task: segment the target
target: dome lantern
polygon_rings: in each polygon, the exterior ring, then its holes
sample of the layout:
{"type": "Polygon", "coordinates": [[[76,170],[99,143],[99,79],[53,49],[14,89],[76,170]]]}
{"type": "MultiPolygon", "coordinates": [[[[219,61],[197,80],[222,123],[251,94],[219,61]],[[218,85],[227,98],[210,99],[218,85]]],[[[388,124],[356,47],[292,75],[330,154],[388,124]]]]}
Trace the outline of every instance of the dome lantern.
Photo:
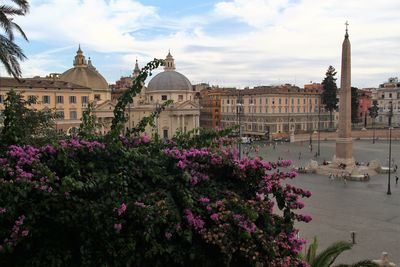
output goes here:
{"type": "Polygon", "coordinates": [[[176,69],[175,66],[174,59],[171,54],[170,51],[169,51],[167,56],[165,60],[165,65],[164,70],[167,71],[174,71],[176,69]]]}
{"type": "Polygon", "coordinates": [[[87,67],[87,63],[80,46],[79,44],[79,47],[76,53],[75,59],[74,59],[73,63],[74,67],[87,67]]]}

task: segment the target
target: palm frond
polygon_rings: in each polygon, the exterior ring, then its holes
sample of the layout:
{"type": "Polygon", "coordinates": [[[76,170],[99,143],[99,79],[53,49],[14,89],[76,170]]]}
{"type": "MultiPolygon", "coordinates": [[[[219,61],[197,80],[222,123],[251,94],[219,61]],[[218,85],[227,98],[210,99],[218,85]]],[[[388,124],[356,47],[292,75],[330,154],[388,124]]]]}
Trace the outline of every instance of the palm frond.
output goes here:
{"type": "Polygon", "coordinates": [[[6,69],[7,73],[11,75],[15,78],[21,77],[21,72],[20,65],[18,61],[18,60],[22,60],[26,59],[26,57],[21,48],[16,44],[4,36],[0,34],[0,61],[4,66],[6,69]]]}
{"type": "Polygon", "coordinates": [[[19,25],[13,22],[11,24],[13,29],[16,29],[27,42],[28,40],[28,39],[26,35],[19,25]]]}
{"type": "Polygon", "coordinates": [[[339,241],[331,245],[323,251],[317,255],[312,265],[312,266],[317,267],[326,267],[331,266],[337,257],[343,252],[352,248],[352,244],[348,242],[343,241],[339,241]]]}
{"type": "Polygon", "coordinates": [[[316,237],[314,237],[313,243],[310,244],[308,249],[307,252],[306,256],[306,260],[311,266],[315,260],[316,256],[316,254],[318,247],[318,242],[316,237]]]}
{"type": "Polygon", "coordinates": [[[18,7],[24,11],[24,13],[27,13],[29,10],[29,4],[27,0],[12,0],[18,7]]]}

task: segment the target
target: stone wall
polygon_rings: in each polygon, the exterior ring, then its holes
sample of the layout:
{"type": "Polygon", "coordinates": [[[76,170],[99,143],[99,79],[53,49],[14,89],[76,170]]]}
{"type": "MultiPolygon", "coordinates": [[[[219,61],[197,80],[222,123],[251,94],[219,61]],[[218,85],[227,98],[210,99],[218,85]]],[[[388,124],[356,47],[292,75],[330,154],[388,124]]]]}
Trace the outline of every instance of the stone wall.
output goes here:
{"type": "MultiPolygon", "coordinates": [[[[372,128],[367,130],[354,130],[352,131],[352,135],[353,139],[371,139],[372,141],[373,136],[373,132],[372,128]]],[[[376,129],[375,132],[375,138],[380,140],[384,139],[385,140],[389,139],[389,130],[387,129],[376,129]]],[[[320,140],[336,140],[338,133],[336,132],[321,132],[320,135],[320,140]]],[[[309,132],[304,134],[295,134],[295,141],[308,141],[310,140],[310,136],[309,132]]],[[[400,140],[400,128],[394,128],[396,129],[392,129],[392,140],[400,140]]],[[[314,132],[312,135],[312,140],[314,141],[318,140],[318,133],[314,132]]]]}

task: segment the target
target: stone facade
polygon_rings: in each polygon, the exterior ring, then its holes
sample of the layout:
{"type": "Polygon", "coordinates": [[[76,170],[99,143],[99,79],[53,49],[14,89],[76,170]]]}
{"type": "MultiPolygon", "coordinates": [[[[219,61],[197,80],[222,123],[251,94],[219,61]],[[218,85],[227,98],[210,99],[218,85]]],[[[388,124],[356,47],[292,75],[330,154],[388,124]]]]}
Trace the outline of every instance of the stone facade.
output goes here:
{"type": "Polygon", "coordinates": [[[389,123],[389,118],[390,112],[392,115],[392,126],[395,127],[400,126],[400,83],[397,77],[393,78],[389,78],[388,81],[380,85],[378,89],[376,90],[375,99],[378,100],[379,111],[379,115],[376,119],[378,124],[382,124],[388,127],[389,123]]]}
{"type": "Polygon", "coordinates": [[[132,104],[127,107],[126,112],[128,119],[126,126],[128,128],[134,127],[143,117],[148,116],[155,111],[157,107],[168,100],[172,100],[174,102],[164,110],[156,121],[154,128],[149,126],[145,129],[147,134],[157,133],[163,138],[170,138],[178,131],[188,132],[194,129],[200,127],[200,107],[198,103],[199,94],[186,77],[175,70],[175,63],[172,56],[169,52],[166,59],[166,65],[163,72],[159,73],[151,79],[147,87],[143,88],[140,94],[134,97],[132,104]]]}
{"type": "Polygon", "coordinates": [[[92,64],[91,59],[87,62],[80,46],[74,60],[74,67],[66,71],[62,74],[53,73],[45,77],[23,78],[18,81],[12,78],[0,77],[0,110],[4,109],[3,103],[7,92],[12,89],[22,94],[26,100],[33,97],[37,98],[37,104],[31,107],[39,110],[47,108],[53,110],[58,113],[60,117],[56,122],[57,129],[68,134],[74,132],[79,126],[82,113],[87,107],[89,103],[95,102],[96,106],[94,112],[98,117],[101,122],[105,122],[104,133],[109,126],[113,115],[112,110],[108,109],[100,113],[96,111],[97,106],[102,105],[102,106],[109,105],[111,98],[111,92],[106,81],[103,77],[92,64]]]}
{"type": "Polygon", "coordinates": [[[289,137],[290,132],[299,133],[311,132],[329,128],[329,113],[324,110],[321,101],[321,90],[317,89],[304,89],[287,84],[279,86],[262,86],[249,89],[237,89],[221,96],[221,127],[231,127],[238,124],[240,119],[242,130],[242,136],[256,136],[267,139],[282,135],[289,137]]]}

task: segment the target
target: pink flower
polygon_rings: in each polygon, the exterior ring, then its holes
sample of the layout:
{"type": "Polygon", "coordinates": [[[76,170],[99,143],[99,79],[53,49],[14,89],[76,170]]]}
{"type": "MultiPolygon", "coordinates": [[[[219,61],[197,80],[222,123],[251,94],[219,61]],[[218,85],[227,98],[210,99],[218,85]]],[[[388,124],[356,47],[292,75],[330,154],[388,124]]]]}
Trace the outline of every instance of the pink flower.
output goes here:
{"type": "Polygon", "coordinates": [[[116,233],[119,234],[122,228],[122,224],[120,223],[116,224],[114,224],[114,228],[116,233]]]}
{"type": "Polygon", "coordinates": [[[189,225],[190,226],[191,226],[198,231],[201,232],[201,231],[204,227],[204,221],[198,216],[194,216],[192,212],[188,209],[187,209],[184,211],[186,216],[185,216],[187,221],[189,225]]]}
{"type": "Polygon", "coordinates": [[[143,143],[149,143],[150,141],[150,137],[147,135],[142,135],[141,138],[143,143]]]}
{"type": "Polygon", "coordinates": [[[6,212],[8,210],[5,208],[0,207],[0,214],[2,214],[6,212]]]}
{"type": "Polygon", "coordinates": [[[117,212],[120,217],[124,212],[125,212],[127,207],[125,203],[122,203],[120,207],[121,208],[118,208],[117,212]]]}
{"type": "Polygon", "coordinates": [[[219,215],[215,213],[211,215],[210,218],[214,221],[218,221],[219,219],[219,215]]]}
{"type": "Polygon", "coordinates": [[[137,200],[134,204],[135,206],[143,208],[146,208],[146,205],[142,202],[137,202],[137,200]]]}
{"type": "Polygon", "coordinates": [[[168,232],[167,233],[166,231],[165,236],[169,241],[172,236],[172,233],[168,232]]]}
{"type": "Polygon", "coordinates": [[[29,234],[29,230],[24,230],[21,232],[21,236],[25,237],[26,236],[29,234]]]}
{"type": "Polygon", "coordinates": [[[199,199],[199,203],[200,202],[204,204],[211,202],[210,201],[210,199],[205,197],[203,197],[199,199]]]}

